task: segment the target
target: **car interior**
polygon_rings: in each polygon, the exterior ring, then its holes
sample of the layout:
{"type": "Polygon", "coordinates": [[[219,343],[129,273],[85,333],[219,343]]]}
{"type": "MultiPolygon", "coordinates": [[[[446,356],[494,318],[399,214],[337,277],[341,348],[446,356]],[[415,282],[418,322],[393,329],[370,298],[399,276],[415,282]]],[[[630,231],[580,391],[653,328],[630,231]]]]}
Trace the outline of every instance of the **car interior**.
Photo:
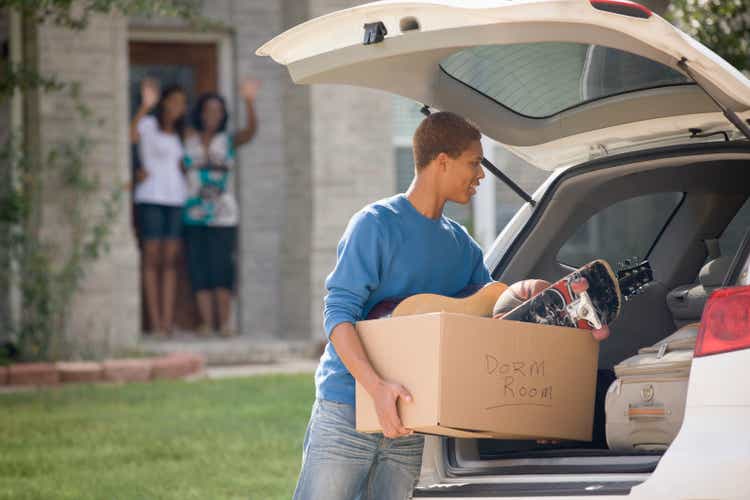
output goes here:
{"type": "Polygon", "coordinates": [[[593,440],[589,442],[565,442],[542,444],[532,441],[445,438],[444,445],[446,471],[450,476],[558,473],[645,473],[653,471],[664,449],[608,450],[604,427],[604,395],[615,378],[613,367],[645,347],[651,346],[688,324],[698,322],[707,296],[722,284],[743,235],[750,225],[750,146],[734,143],[715,143],[662,149],[646,153],[635,153],[593,161],[566,171],[547,192],[524,230],[493,272],[494,279],[509,283],[528,278],[541,278],[553,282],[593,259],[604,258],[614,267],[618,261],[647,259],[651,264],[654,279],[623,304],[619,317],[611,326],[611,337],[601,343],[593,440]]]}

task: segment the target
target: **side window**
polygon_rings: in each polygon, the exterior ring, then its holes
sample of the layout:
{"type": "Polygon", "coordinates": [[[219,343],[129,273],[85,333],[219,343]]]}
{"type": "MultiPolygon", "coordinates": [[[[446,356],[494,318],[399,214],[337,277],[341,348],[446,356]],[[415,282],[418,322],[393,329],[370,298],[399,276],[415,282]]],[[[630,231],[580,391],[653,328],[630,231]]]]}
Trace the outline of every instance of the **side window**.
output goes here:
{"type": "Polygon", "coordinates": [[[669,192],[644,195],[620,201],[593,215],[581,226],[576,231],[560,249],[557,256],[558,261],[569,266],[579,267],[595,259],[604,259],[614,266],[624,259],[634,257],[641,259],[645,258],[673,213],[683,199],[684,193],[669,192]]]}
{"type": "Polygon", "coordinates": [[[750,227],[750,197],[743,205],[726,228],[719,239],[719,246],[721,251],[721,255],[727,256],[731,256],[736,253],[745,234],[750,227]]]}

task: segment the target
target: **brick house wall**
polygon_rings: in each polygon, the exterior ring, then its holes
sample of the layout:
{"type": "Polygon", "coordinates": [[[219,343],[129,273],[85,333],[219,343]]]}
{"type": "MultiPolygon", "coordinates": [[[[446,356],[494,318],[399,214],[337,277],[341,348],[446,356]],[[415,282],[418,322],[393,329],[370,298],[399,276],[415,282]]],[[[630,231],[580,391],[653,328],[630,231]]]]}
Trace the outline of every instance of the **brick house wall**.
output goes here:
{"type": "MultiPolygon", "coordinates": [[[[43,74],[53,74],[65,82],[80,82],[81,99],[94,113],[85,121],[78,116],[65,92],[42,93],[40,97],[41,123],[40,135],[44,155],[56,145],[73,140],[80,134],[85,134],[93,143],[86,167],[99,178],[102,196],[114,189],[121,188],[129,181],[130,163],[127,132],[127,100],[125,91],[127,79],[127,18],[115,14],[106,16],[96,16],[85,31],[77,33],[50,25],[40,27],[38,41],[40,69],[43,74]]],[[[110,250],[89,268],[81,290],[74,299],[67,336],[67,346],[76,356],[91,357],[103,352],[125,350],[135,345],[139,334],[138,256],[130,224],[128,199],[125,195],[120,203],[118,216],[111,227],[110,250]]],[[[70,232],[58,181],[54,175],[44,179],[43,190],[42,236],[56,242],[64,249],[70,232]]],[[[101,216],[102,198],[94,198],[86,208],[87,216],[101,216]]]]}
{"type": "MultiPolygon", "coordinates": [[[[393,194],[394,176],[390,113],[392,97],[378,92],[335,86],[305,87],[293,85],[285,69],[269,59],[253,55],[261,44],[287,28],[312,17],[356,4],[350,1],[286,0],[274,1],[206,0],[203,14],[223,23],[231,41],[231,72],[235,81],[246,74],[264,82],[256,104],[260,130],[252,143],[240,150],[237,192],[241,211],[238,280],[239,331],[252,339],[317,341],[322,338],[322,315],[323,281],[335,261],[335,247],[351,214],[367,202],[393,194]],[[363,128],[360,116],[379,116],[378,120],[363,128]]],[[[38,40],[41,71],[59,75],[60,80],[81,82],[81,98],[95,113],[86,123],[79,119],[65,96],[51,93],[40,96],[40,135],[46,151],[84,130],[94,142],[87,166],[99,177],[103,194],[129,181],[130,157],[127,132],[129,116],[127,43],[132,30],[165,30],[191,32],[180,20],[127,18],[114,14],[94,16],[88,29],[76,34],[50,25],[40,27],[38,40]]],[[[129,202],[126,195],[111,229],[110,250],[91,267],[74,301],[66,338],[69,352],[74,357],[91,357],[135,349],[140,337],[140,308],[139,257],[130,222],[129,202]]],[[[58,183],[45,180],[42,233],[65,249],[70,240],[58,183]]],[[[243,127],[244,112],[234,95],[229,97],[236,128],[243,127]]],[[[86,210],[94,216],[101,208],[101,198],[90,203],[86,210]]]]}

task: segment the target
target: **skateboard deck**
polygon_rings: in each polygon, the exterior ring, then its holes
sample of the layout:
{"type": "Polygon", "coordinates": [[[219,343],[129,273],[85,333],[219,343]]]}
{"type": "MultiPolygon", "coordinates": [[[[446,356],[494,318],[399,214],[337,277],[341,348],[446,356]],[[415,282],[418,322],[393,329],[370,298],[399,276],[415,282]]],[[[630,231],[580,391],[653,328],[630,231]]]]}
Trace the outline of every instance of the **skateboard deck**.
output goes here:
{"type": "Polygon", "coordinates": [[[600,259],[589,263],[563,278],[502,316],[503,319],[594,330],[610,324],[618,317],[624,299],[639,292],[644,285],[653,279],[650,266],[645,261],[637,265],[620,271],[617,277],[606,261],[600,259]],[[621,289],[625,290],[624,296],[621,289]]]}

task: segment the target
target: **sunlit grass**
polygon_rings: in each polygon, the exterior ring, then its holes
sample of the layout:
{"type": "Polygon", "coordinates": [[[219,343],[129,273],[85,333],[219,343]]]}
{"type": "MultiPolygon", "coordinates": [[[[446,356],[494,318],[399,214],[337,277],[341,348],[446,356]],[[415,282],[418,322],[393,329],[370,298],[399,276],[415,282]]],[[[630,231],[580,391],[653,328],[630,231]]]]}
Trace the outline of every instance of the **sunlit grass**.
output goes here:
{"type": "Polygon", "coordinates": [[[9,499],[289,499],[299,471],[301,444],[314,393],[311,375],[283,375],[214,381],[182,382],[161,382],[120,386],[94,385],[62,387],[58,389],[0,395],[0,498],[9,499]]]}

